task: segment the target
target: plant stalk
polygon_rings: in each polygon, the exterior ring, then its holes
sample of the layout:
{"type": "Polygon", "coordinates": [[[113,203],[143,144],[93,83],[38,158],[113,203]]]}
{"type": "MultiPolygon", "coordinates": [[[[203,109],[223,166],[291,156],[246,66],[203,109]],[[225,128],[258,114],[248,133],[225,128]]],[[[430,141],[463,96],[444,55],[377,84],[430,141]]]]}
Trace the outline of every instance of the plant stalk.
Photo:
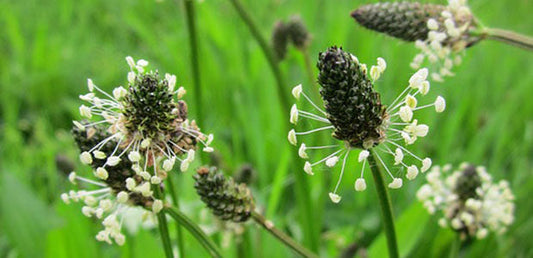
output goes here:
{"type": "Polygon", "coordinates": [[[290,237],[280,230],[276,228],[273,224],[260,214],[254,211],[252,212],[252,216],[255,222],[259,224],[270,233],[280,241],[288,247],[300,255],[304,257],[319,257],[308,250],[304,247],[300,245],[296,242],[290,237]]]}
{"type": "Polygon", "coordinates": [[[277,85],[277,90],[278,96],[282,105],[284,113],[288,114],[290,109],[290,104],[287,96],[285,86],[284,80],[280,69],[277,61],[269,45],[266,40],[262,35],[258,28],[247,11],[239,0],[229,0],[238,13],[240,17],[245,23],[248,27],[252,35],[257,42],[260,46],[266,58],[275,77],[277,85]]]}
{"type": "MultiPolygon", "coordinates": [[[[177,236],[176,234],[179,257],[181,258],[185,257],[184,243],[183,239],[183,235],[182,228],[179,223],[176,223],[176,228],[177,236]]],[[[179,209],[179,200],[176,192],[174,186],[174,181],[173,183],[172,178],[169,173],[167,180],[169,192],[171,196],[172,200],[173,203],[176,208],[179,209]]]]}
{"type": "MultiPolygon", "coordinates": [[[[157,212],[157,218],[159,230],[161,237],[165,254],[167,258],[173,258],[173,253],[171,244],[170,239],[166,217],[163,212],[159,212],[158,214],[157,212]]],[[[164,197],[162,193],[159,185],[154,185],[154,197],[160,200],[164,200],[164,197]]]]}
{"type": "Polygon", "coordinates": [[[533,38],[531,37],[514,32],[506,30],[493,28],[487,28],[483,30],[484,36],[489,39],[495,40],[501,42],[521,48],[526,50],[533,51],[533,38]]]}
{"type": "Polygon", "coordinates": [[[456,233],[453,241],[452,242],[449,255],[450,258],[458,258],[459,256],[461,245],[461,238],[459,233],[456,233]]]}
{"type": "Polygon", "coordinates": [[[306,47],[305,49],[301,49],[300,51],[303,56],[305,64],[305,67],[309,82],[312,86],[313,92],[315,98],[320,98],[319,92],[318,88],[319,89],[317,81],[313,71],[313,67],[310,56],[309,51],[306,47]]]}
{"type": "Polygon", "coordinates": [[[202,107],[202,95],[200,74],[198,46],[198,40],[196,26],[196,16],[195,11],[194,0],[184,0],[185,12],[189,37],[189,45],[191,53],[190,57],[191,59],[195,96],[195,108],[197,111],[197,120],[203,120],[202,107]]]}
{"type": "Polygon", "coordinates": [[[376,189],[378,195],[379,203],[381,207],[384,231],[386,235],[387,242],[389,255],[390,258],[398,258],[399,256],[396,235],[395,231],[393,218],[392,207],[386,186],[385,185],[382,174],[379,168],[375,159],[372,151],[370,151],[370,155],[368,157],[369,165],[371,169],[376,189]]]}
{"type": "MultiPolygon", "coordinates": [[[[258,28],[247,11],[239,0],[230,0],[240,17],[248,27],[254,39],[258,42],[264,54],[275,77],[277,85],[277,91],[282,107],[283,114],[289,114],[291,105],[290,105],[288,97],[284,92],[290,89],[285,89],[285,85],[283,77],[276,58],[267,42],[260,32],[258,28]]],[[[315,232],[312,208],[308,193],[308,188],[306,179],[304,173],[295,172],[296,179],[297,197],[301,206],[300,214],[304,230],[304,236],[312,250],[318,250],[318,232],[315,232]]],[[[298,169],[304,165],[300,165],[298,160],[298,169]]]]}
{"type": "Polygon", "coordinates": [[[175,220],[188,230],[199,242],[208,252],[212,257],[222,257],[221,253],[218,248],[211,240],[198,226],[182,213],[174,207],[165,207],[163,210],[164,213],[168,214],[175,220]]]}

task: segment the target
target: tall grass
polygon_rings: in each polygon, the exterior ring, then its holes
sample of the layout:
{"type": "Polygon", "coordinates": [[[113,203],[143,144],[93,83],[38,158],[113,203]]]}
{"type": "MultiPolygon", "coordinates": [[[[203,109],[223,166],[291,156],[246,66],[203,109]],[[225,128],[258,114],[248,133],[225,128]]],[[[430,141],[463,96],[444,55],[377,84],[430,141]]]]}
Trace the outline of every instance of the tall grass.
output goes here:
{"type": "MultiPolygon", "coordinates": [[[[68,155],[82,174],[88,172],[77,160],[76,150],[69,134],[72,119],[77,118],[77,96],[85,91],[85,77],[93,78],[98,85],[107,90],[126,81],[125,55],[150,60],[153,65],[178,76],[178,84],[192,89],[192,75],[183,5],[170,1],[149,1],[59,0],[51,2],[32,0],[0,1],[0,193],[0,256],[19,255],[27,257],[124,257],[163,256],[156,230],[144,230],[128,235],[126,245],[121,247],[98,243],[92,238],[100,225],[80,215],[77,205],[66,206],[57,197],[69,187],[63,174],[59,172],[54,161],[57,154],[68,155]]],[[[516,221],[506,234],[475,242],[466,249],[466,255],[474,257],[533,256],[530,239],[533,235],[533,222],[530,218],[533,205],[529,198],[533,183],[533,102],[528,99],[533,93],[533,54],[494,42],[484,42],[468,50],[464,63],[456,69],[457,75],[442,84],[432,84],[432,94],[446,96],[448,107],[443,116],[421,115],[432,128],[426,140],[415,146],[417,153],[427,153],[435,164],[470,162],[486,165],[493,178],[509,180],[517,198],[516,221]]],[[[258,205],[277,226],[301,241],[307,237],[302,217],[308,215],[297,202],[295,175],[304,171],[294,168],[295,152],[286,140],[288,115],[283,112],[273,76],[263,53],[228,1],[205,1],[196,4],[197,28],[201,69],[203,114],[201,128],[216,135],[215,146],[227,172],[236,171],[243,163],[251,163],[258,174],[252,186],[258,205]]],[[[364,2],[351,1],[296,0],[292,1],[244,1],[266,38],[275,21],[299,13],[314,37],[309,49],[313,59],[330,45],[341,45],[364,62],[373,63],[379,55],[387,60],[388,68],[379,86],[386,104],[403,89],[411,73],[409,62],[416,51],[413,46],[368,31],[356,25],[348,13],[364,2]]],[[[349,169],[341,189],[343,200],[338,206],[328,202],[326,193],[333,187],[327,179],[338,176],[329,170],[317,171],[315,176],[306,178],[309,184],[307,194],[312,203],[313,228],[323,256],[339,256],[352,242],[368,247],[373,258],[386,253],[384,236],[379,233],[379,209],[374,189],[359,194],[352,190],[359,164],[348,162],[349,169]]],[[[452,245],[453,234],[440,228],[415,200],[415,191],[423,183],[421,178],[390,192],[395,209],[400,254],[421,257],[445,251],[452,245]]],[[[533,35],[531,11],[533,3],[523,0],[503,1],[471,0],[472,10],[485,24],[533,35]]],[[[244,246],[244,253],[258,257],[287,256],[291,252],[259,229],[249,226],[247,233],[233,239],[227,233],[217,232],[213,235],[226,256],[236,256],[235,241],[245,237],[250,244],[244,246]]],[[[215,226],[214,218],[205,212],[194,191],[190,173],[178,177],[181,209],[205,228],[215,226]]],[[[286,60],[281,63],[288,92],[293,85],[307,82],[304,59],[295,49],[291,49],[286,60]]],[[[197,257],[206,254],[192,236],[184,233],[188,256],[197,257]]],[[[185,99],[193,101],[195,92],[191,90],[185,99]]],[[[195,108],[192,104],[189,108],[194,118],[195,108]]]]}

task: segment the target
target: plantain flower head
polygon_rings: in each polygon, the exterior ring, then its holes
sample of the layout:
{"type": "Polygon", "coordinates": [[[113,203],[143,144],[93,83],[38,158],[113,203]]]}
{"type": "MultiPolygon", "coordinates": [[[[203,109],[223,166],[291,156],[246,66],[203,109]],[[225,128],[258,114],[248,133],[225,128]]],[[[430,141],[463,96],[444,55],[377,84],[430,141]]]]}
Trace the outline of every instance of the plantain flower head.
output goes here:
{"type": "Polygon", "coordinates": [[[493,182],[492,178],[487,172],[485,168],[480,166],[477,167],[464,162],[457,170],[452,170],[451,164],[443,167],[434,166],[427,176],[428,183],[422,186],[417,193],[417,197],[424,205],[430,214],[440,213],[444,216],[439,219],[439,226],[448,227],[459,233],[462,238],[476,238],[481,239],[486,237],[490,231],[501,234],[505,232],[507,228],[514,220],[514,198],[507,181],[503,180],[497,183],[493,182]]]}
{"type": "Polygon", "coordinates": [[[358,161],[363,164],[360,176],[355,180],[354,187],[356,191],[362,191],[366,189],[366,183],[364,177],[364,171],[367,159],[372,150],[391,178],[389,188],[400,188],[403,183],[401,176],[396,177],[386,164],[379,153],[392,156],[394,160],[394,165],[399,167],[406,171],[405,175],[407,179],[412,180],[421,172],[427,171],[431,165],[431,159],[419,157],[406,148],[418,139],[426,136],[429,130],[427,125],[419,123],[414,114],[417,110],[433,107],[437,113],[445,110],[445,100],[439,96],[434,102],[423,105],[418,105],[418,97],[423,97],[428,93],[430,84],[427,80],[428,69],[421,69],[413,75],[404,91],[388,106],[382,104],[380,94],[374,90],[374,84],[385,70],[387,66],[386,61],[382,58],[377,58],[377,64],[368,69],[366,65],[359,62],[355,56],[337,47],[331,47],[327,51],[320,53],[318,64],[319,72],[318,81],[321,86],[320,92],[324,105],[324,109],[313,102],[310,97],[303,92],[302,85],[295,86],[292,91],[294,97],[299,100],[303,97],[313,108],[312,112],[300,109],[296,103],[291,110],[290,121],[295,124],[299,123],[300,118],[310,120],[323,126],[306,131],[298,132],[293,129],[289,132],[288,139],[291,144],[298,145],[299,138],[314,133],[329,131],[335,143],[330,145],[320,146],[312,146],[302,142],[298,151],[300,158],[312,160],[309,152],[314,151],[332,150],[324,157],[315,162],[305,161],[304,170],[307,174],[314,175],[313,167],[323,163],[328,167],[334,167],[341,161],[341,171],[335,190],[329,194],[333,202],[339,202],[341,198],[337,193],[338,188],[344,173],[346,162],[352,150],[359,149],[358,161]],[[416,161],[411,163],[405,157],[409,156],[416,161]]]}

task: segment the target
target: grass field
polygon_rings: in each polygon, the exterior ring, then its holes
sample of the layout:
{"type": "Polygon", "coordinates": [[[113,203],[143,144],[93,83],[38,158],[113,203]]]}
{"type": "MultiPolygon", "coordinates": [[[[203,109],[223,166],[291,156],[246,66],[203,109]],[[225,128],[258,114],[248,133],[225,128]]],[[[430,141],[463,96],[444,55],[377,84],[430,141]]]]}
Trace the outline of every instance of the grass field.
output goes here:
{"type": "MultiPolygon", "coordinates": [[[[228,175],[235,174],[244,164],[250,164],[255,172],[252,188],[258,208],[281,229],[323,257],[339,257],[353,243],[365,250],[372,257],[386,257],[386,242],[381,232],[380,212],[373,184],[367,172],[368,191],[355,193],[352,186],[361,166],[354,159],[349,161],[340,192],[343,197],[342,203],[332,204],[327,196],[336,183],[338,170],[319,170],[311,178],[298,167],[296,149],[287,142],[288,114],[282,111],[275,80],[261,49],[228,1],[201,1],[196,3],[201,89],[200,103],[195,103],[196,92],[193,87],[188,38],[183,1],[123,0],[61,0],[49,1],[27,0],[1,0],[0,5],[0,198],[0,257],[164,257],[157,228],[140,229],[129,233],[123,247],[97,242],[94,238],[101,224],[82,215],[78,204],[65,205],[58,196],[72,187],[56,161],[58,156],[72,161],[77,172],[89,174],[91,170],[79,162],[77,148],[69,133],[74,119],[78,119],[79,94],[86,94],[86,78],[92,78],[97,85],[108,91],[126,82],[127,65],[124,59],[128,55],[150,61],[151,67],[177,75],[177,84],[186,86],[190,113],[204,131],[215,134],[216,159],[205,155],[193,167],[216,162],[228,175]],[[204,116],[196,117],[200,108],[204,116]]],[[[533,221],[530,217],[533,207],[530,197],[533,186],[533,100],[533,53],[494,42],[487,41],[468,49],[463,64],[455,69],[456,75],[442,83],[433,83],[429,98],[442,94],[447,99],[447,110],[440,115],[424,111],[421,117],[431,128],[429,135],[414,146],[414,151],[432,156],[433,164],[459,164],[464,161],[485,166],[496,180],[508,179],[516,198],[515,222],[504,235],[491,234],[487,239],[474,242],[462,249],[463,257],[533,257],[533,221]]],[[[387,59],[388,67],[376,86],[386,104],[402,91],[413,72],[409,65],[416,52],[414,46],[367,30],[356,24],[348,14],[359,5],[375,1],[322,0],[248,1],[243,2],[267,39],[275,21],[299,14],[313,36],[309,51],[313,64],[321,50],[336,44],[357,55],[362,62],[373,64],[378,56],[387,59]]],[[[390,190],[395,216],[401,257],[446,257],[453,238],[453,231],[438,228],[436,217],[431,217],[416,199],[416,191],[426,181],[422,176],[398,190],[390,190]]],[[[291,251],[253,224],[247,224],[245,234],[234,235],[234,229],[223,230],[194,192],[192,171],[175,175],[181,204],[181,210],[209,231],[227,257],[284,257],[292,255],[291,251]]],[[[486,25],[533,35],[533,2],[526,0],[495,1],[470,0],[472,12],[486,25]]],[[[291,47],[287,57],[280,65],[287,85],[284,94],[289,96],[292,86],[302,83],[307,90],[315,87],[306,74],[303,55],[291,47]]],[[[188,257],[202,257],[208,255],[190,234],[185,233],[186,253],[188,257]]],[[[317,142],[329,141],[317,138],[317,142]]]]}

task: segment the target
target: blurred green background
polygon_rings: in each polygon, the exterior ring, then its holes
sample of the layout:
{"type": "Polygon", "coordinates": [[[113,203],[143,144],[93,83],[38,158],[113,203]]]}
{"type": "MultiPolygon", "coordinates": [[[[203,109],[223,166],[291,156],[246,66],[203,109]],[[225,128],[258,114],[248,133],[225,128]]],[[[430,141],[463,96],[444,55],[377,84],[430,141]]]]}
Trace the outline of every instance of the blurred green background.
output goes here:
{"type": "MultiPolygon", "coordinates": [[[[108,90],[126,82],[127,65],[124,59],[127,55],[148,60],[152,68],[178,75],[178,84],[187,87],[190,116],[194,117],[199,104],[195,102],[183,1],[125,0],[0,0],[0,257],[163,257],[163,252],[156,229],[142,229],[128,235],[123,247],[98,242],[93,238],[100,228],[99,222],[82,216],[80,204],[65,205],[58,196],[71,188],[62,167],[70,160],[79,174],[90,173],[77,159],[77,149],[69,134],[72,119],[78,119],[79,94],[86,93],[86,78],[91,78],[102,88],[108,90]]],[[[296,151],[286,140],[288,114],[282,113],[274,79],[262,51],[227,0],[196,1],[202,86],[202,107],[205,116],[197,119],[204,132],[214,133],[218,161],[228,174],[236,173],[243,164],[250,164],[256,172],[252,185],[257,205],[275,224],[324,257],[337,257],[357,247],[360,253],[376,257],[386,257],[385,241],[380,234],[380,212],[370,174],[366,173],[369,189],[361,194],[353,191],[353,183],[360,168],[356,161],[350,161],[340,191],[343,198],[340,204],[332,204],[327,197],[337,179],[339,169],[315,171],[315,176],[294,176],[304,171],[292,167],[297,158],[296,151]],[[307,186],[304,199],[298,193],[298,184],[307,186]]],[[[461,251],[467,257],[533,257],[533,221],[530,217],[533,207],[530,197],[533,186],[533,82],[533,54],[499,43],[487,41],[468,49],[463,65],[454,68],[457,75],[443,83],[433,83],[428,100],[442,94],[447,100],[447,111],[439,115],[423,111],[420,119],[431,126],[430,134],[414,146],[415,153],[431,156],[434,164],[459,163],[467,161],[486,166],[496,180],[508,179],[516,196],[516,221],[506,234],[471,243],[461,251]]],[[[365,30],[356,24],[348,14],[357,6],[376,1],[320,0],[295,0],[255,1],[247,0],[245,5],[267,39],[275,21],[299,13],[313,35],[309,52],[314,63],[318,53],[333,45],[340,45],[370,65],[380,56],[387,60],[388,69],[376,85],[385,103],[392,101],[406,85],[412,71],[409,64],[417,50],[412,45],[365,30]]],[[[397,220],[396,225],[401,255],[407,257],[446,256],[454,234],[449,230],[441,229],[416,200],[415,193],[425,179],[420,177],[399,190],[390,191],[397,220]]],[[[176,177],[183,211],[209,231],[228,257],[281,257],[293,255],[289,250],[251,223],[244,234],[234,235],[235,230],[224,231],[195,195],[191,171],[176,177]]],[[[533,35],[533,3],[529,0],[490,1],[472,0],[470,4],[474,14],[486,25],[533,35]]],[[[303,83],[308,92],[314,86],[306,76],[303,55],[292,47],[280,66],[287,82],[285,95],[296,84],[303,83]]],[[[208,255],[189,234],[185,232],[188,257],[200,257],[208,255]]],[[[204,163],[214,162],[209,156],[203,156],[204,163]]]]}

